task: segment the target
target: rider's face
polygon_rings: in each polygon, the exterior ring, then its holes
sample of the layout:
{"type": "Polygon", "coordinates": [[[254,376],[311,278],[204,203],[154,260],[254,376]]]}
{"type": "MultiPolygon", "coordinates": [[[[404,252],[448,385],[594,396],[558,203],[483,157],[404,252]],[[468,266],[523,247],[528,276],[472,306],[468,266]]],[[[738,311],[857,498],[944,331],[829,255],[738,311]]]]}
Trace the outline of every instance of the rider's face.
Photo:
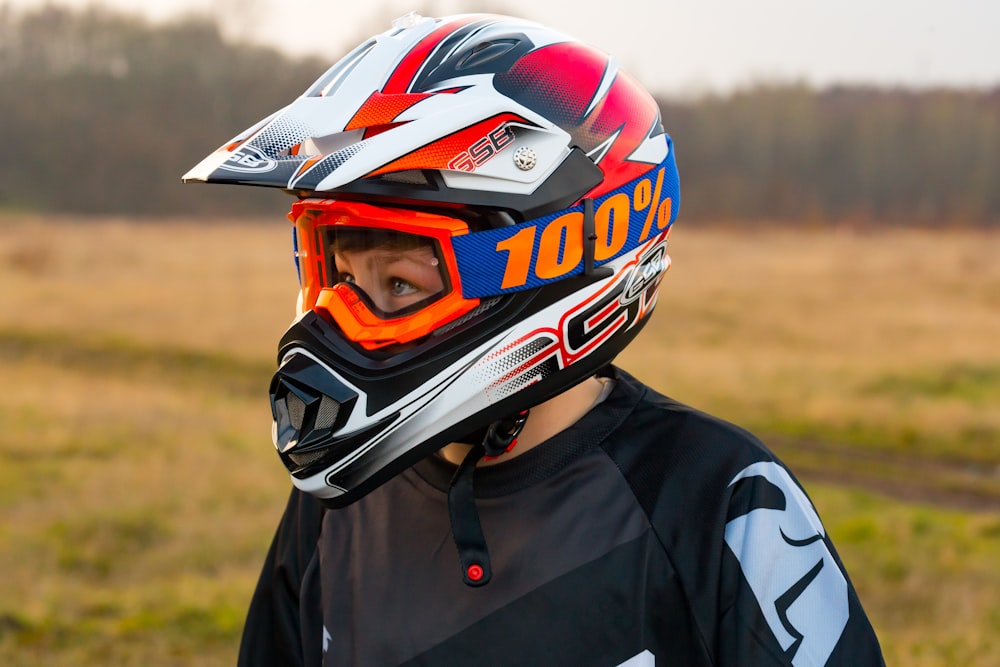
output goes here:
{"type": "Polygon", "coordinates": [[[417,247],[399,248],[388,246],[378,246],[368,249],[338,249],[334,254],[339,281],[352,283],[367,294],[379,309],[387,313],[392,313],[439,293],[444,287],[438,260],[431,245],[422,245],[417,247]]]}

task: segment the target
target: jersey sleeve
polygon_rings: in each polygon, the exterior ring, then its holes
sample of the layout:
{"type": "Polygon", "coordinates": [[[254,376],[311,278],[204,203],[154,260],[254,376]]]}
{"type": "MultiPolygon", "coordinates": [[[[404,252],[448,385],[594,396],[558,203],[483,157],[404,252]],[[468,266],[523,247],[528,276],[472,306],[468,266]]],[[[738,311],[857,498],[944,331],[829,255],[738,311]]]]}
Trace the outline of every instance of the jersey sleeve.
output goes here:
{"type": "Polygon", "coordinates": [[[884,665],[876,636],[815,509],[805,493],[784,467],[773,461],[760,461],[743,468],[729,484],[719,587],[720,614],[716,635],[716,654],[719,665],[793,665],[797,667],[836,665],[859,667],[884,665]]]}
{"type": "MultiPolygon", "coordinates": [[[[620,382],[640,395],[623,426],[601,445],[615,463],[649,521],[668,566],[650,574],[651,580],[667,579],[675,582],[701,649],[702,664],[686,657],[678,661],[717,667],[834,666],[868,667],[884,665],[877,638],[840,560],[811,501],[789,471],[761,441],[745,429],[664,396],[620,372],[620,382]]],[[[658,641],[667,654],[675,644],[676,625],[664,624],[658,641]]]]}
{"type": "Polygon", "coordinates": [[[316,548],[324,510],[316,499],[295,489],[291,494],[271,544],[248,611],[241,642],[238,663],[239,667],[248,667],[281,665],[294,666],[304,664],[302,640],[302,608],[314,603],[301,598],[302,584],[310,567],[315,567],[316,548]]]}

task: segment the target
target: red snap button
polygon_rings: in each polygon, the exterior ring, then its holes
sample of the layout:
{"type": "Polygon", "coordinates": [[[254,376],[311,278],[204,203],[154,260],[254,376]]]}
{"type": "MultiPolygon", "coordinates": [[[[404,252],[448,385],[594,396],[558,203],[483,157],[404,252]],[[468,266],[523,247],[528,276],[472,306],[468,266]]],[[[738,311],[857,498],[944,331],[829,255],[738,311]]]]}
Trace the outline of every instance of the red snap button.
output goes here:
{"type": "Polygon", "coordinates": [[[483,578],[484,574],[483,568],[477,564],[471,564],[467,569],[467,575],[470,580],[475,581],[479,581],[483,578]]]}

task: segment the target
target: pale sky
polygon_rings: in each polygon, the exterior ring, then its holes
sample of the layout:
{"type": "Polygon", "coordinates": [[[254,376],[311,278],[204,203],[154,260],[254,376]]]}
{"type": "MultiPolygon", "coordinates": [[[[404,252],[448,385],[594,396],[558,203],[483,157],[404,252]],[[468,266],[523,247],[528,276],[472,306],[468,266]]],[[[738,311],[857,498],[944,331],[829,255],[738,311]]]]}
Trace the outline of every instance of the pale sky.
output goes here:
{"type": "MultiPolygon", "coordinates": [[[[836,83],[900,84],[910,86],[1000,86],[1000,0],[687,0],[376,0],[103,0],[103,4],[145,14],[158,21],[195,10],[220,16],[227,33],[273,45],[293,53],[315,53],[332,62],[365,37],[388,28],[390,19],[414,9],[427,16],[483,11],[518,15],[545,24],[611,52],[653,92],[680,94],[727,91],[756,82],[802,81],[820,86],[836,83]]],[[[8,5],[19,7],[48,3],[84,6],[94,0],[6,0],[8,5]]]]}

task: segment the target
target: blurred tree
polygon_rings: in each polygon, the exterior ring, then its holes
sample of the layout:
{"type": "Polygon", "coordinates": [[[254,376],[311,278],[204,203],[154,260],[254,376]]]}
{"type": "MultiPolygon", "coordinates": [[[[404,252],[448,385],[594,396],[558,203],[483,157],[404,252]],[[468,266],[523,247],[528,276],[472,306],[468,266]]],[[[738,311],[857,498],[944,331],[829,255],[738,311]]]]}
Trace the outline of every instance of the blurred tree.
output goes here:
{"type": "Polygon", "coordinates": [[[660,99],[666,129],[675,137],[684,193],[681,213],[685,218],[798,222],[851,221],[925,225],[948,223],[999,226],[1000,222],[1000,90],[945,90],[915,91],[861,87],[837,87],[817,92],[802,86],[760,86],[725,97],[706,97],[690,103],[660,99]]]}
{"type": "MultiPolygon", "coordinates": [[[[231,136],[291,101],[331,64],[317,59],[288,57],[275,50],[224,38],[212,17],[194,15],[163,26],[97,6],[77,11],[53,5],[20,13],[0,1],[0,167],[0,209],[153,216],[199,214],[280,215],[288,201],[269,191],[181,185],[178,177],[231,136]]],[[[814,90],[802,85],[760,85],[733,94],[682,101],[661,98],[665,126],[675,139],[684,187],[682,214],[687,219],[761,220],[812,224],[839,221],[917,224],[1000,224],[1000,89],[915,91],[853,87],[814,90]]]]}
{"type": "Polygon", "coordinates": [[[168,25],[154,26],[137,17],[96,7],[78,11],[50,5],[31,13],[0,12],[0,146],[0,207],[58,212],[154,215],[200,213],[249,214],[288,205],[272,193],[181,185],[179,176],[226,139],[298,96],[329,64],[318,60],[289,58],[270,48],[226,43],[212,20],[193,16],[168,25]]]}

